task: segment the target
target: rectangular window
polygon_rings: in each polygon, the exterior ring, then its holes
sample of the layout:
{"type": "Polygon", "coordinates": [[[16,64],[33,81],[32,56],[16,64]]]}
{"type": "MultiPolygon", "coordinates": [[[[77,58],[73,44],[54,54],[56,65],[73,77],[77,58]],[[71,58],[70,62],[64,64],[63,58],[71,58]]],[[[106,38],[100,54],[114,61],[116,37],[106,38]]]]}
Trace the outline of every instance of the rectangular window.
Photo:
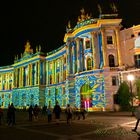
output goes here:
{"type": "Polygon", "coordinates": [[[113,76],[112,79],[112,86],[116,86],[117,84],[117,80],[116,76],[113,76]]]}
{"type": "Polygon", "coordinates": [[[135,55],[134,57],[135,65],[138,69],[140,66],[140,55],[135,55]]]}
{"type": "Polygon", "coordinates": [[[112,36],[107,36],[107,44],[113,44],[113,41],[112,36]]]}
{"type": "Polygon", "coordinates": [[[90,48],[90,40],[86,40],[85,44],[86,42],[86,49],[90,48]]]}

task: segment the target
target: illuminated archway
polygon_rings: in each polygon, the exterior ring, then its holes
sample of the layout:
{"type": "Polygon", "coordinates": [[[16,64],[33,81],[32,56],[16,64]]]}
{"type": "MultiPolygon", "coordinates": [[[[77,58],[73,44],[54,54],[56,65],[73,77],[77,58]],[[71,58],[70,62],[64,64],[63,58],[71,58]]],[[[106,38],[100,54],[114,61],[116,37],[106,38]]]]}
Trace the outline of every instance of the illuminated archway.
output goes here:
{"type": "Polygon", "coordinates": [[[92,98],[91,89],[93,88],[89,87],[91,86],[85,83],[81,88],[80,91],[81,105],[81,107],[83,107],[87,109],[90,107],[92,107],[92,98]]]}

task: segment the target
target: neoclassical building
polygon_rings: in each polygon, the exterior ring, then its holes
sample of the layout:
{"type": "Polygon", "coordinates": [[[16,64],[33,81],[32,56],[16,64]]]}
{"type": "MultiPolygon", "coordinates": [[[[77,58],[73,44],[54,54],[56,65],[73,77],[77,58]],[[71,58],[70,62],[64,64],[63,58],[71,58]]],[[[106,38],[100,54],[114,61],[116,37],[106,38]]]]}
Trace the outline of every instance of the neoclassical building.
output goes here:
{"type": "Polygon", "coordinates": [[[103,110],[114,110],[114,102],[113,98],[116,93],[121,81],[126,80],[126,77],[129,73],[134,74],[139,78],[140,54],[140,26],[134,26],[128,29],[121,29],[122,25],[121,26],[122,19],[118,19],[117,14],[102,14],[97,19],[91,18],[83,9],[78,19],[76,26],[72,28],[69,23],[64,38],[64,45],[53,51],[46,54],[41,51],[41,46],[37,47],[35,51],[32,49],[29,42],[26,43],[24,53],[19,57],[15,57],[15,60],[13,64],[9,66],[0,67],[0,104],[3,108],[7,108],[9,103],[13,102],[16,107],[21,108],[27,106],[36,104],[42,107],[45,105],[53,107],[56,101],[58,101],[61,107],[65,108],[68,103],[72,106],[83,107],[90,111],[103,110]]]}

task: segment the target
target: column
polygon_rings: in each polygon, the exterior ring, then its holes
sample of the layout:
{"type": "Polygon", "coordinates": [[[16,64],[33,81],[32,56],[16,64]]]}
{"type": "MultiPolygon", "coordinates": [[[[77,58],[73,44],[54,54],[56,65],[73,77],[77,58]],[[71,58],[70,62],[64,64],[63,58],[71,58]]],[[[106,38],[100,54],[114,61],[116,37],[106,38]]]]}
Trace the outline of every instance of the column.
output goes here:
{"type": "Polygon", "coordinates": [[[105,36],[104,29],[101,29],[102,39],[102,45],[103,57],[104,67],[108,66],[106,64],[106,51],[105,40],[105,36]]]}
{"type": "Polygon", "coordinates": [[[23,88],[24,82],[24,67],[22,65],[21,70],[22,74],[21,74],[22,86],[23,88]]]}
{"type": "Polygon", "coordinates": [[[60,75],[59,79],[60,77],[60,82],[64,81],[63,80],[63,72],[62,74],[63,68],[63,58],[64,57],[60,58],[60,75]]]}
{"type": "Polygon", "coordinates": [[[38,62],[36,62],[35,66],[36,64],[36,72],[35,81],[35,85],[39,84],[38,83],[38,62]]]}
{"type": "Polygon", "coordinates": [[[70,68],[71,70],[70,65],[70,41],[68,42],[67,53],[67,74],[70,74],[70,68]]]}
{"type": "Polygon", "coordinates": [[[50,84],[49,83],[49,82],[48,78],[50,78],[48,76],[49,68],[48,64],[49,66],[49,62],[47,60],[46,63],[46,85],[50,84]]]}
{"type": "Polygon", "coordinates": [[[79,45],[80,47],[79,42],[79,38],[76,38],[76,45],[77,43],[76,47],[76,51],[77,63],[77,72],[79,72],[80,67],[79,54],[79,45]]]}
{"type": "Polygon", "coordinates": [[[66,46],[67,51],[66,56],[66,75],[68,75],[69,68],[68,61],[68,46],[66,46]]]}
{"type": "Polygon", "coordinates": [[[54,68],[54,83],[55,85],[57,81],[56,80],[56,73],[57,65],[57,61],[54,61],[54,65],[55,63],[54,68]]]}
{"type": "Polygon", "coordinates": [[[40,61],[38,61],[38,78],[37,76],[38,80],[38,85],[40,85],[40,61]]]}
{"type": "Polygon", "coordinates": [[[33,79],[32,74],[32,62],[30,65],[30,86],[32,86],[32,77],[33,79]]]}
{"type": "Polygon", "coordinates": [[[91,36],[92,40],[91,39],[92,43],[92,47],[93,59],[93,65],[94,67],[92,68],[96,69],[96,51],[95,53],[96,49],[95,51],[94,40],[94,32],[91,32],[91,36]]]}
{"type": "Polygon", "coordinates": [[[22,74],[21,67],[19,67],[19,87],[23,86],[22,85],[22,81],[21,74],[22,74]]]}
{"type": "Polygon", "coordinates": [[[52,64],[52,84],[53,84],[55,79],[54,75],[55,63],[53,59],[52,64]]]}
{"type": "Polygon", "coordinates": [[[120,47],[120,39],[119,28],[120,27],[116,28],[115,32],[116,34],[117,46],[118,58],[118,62],[119,66],[122,66],[121,55],[120,50],[121,52],[120,47]]]}

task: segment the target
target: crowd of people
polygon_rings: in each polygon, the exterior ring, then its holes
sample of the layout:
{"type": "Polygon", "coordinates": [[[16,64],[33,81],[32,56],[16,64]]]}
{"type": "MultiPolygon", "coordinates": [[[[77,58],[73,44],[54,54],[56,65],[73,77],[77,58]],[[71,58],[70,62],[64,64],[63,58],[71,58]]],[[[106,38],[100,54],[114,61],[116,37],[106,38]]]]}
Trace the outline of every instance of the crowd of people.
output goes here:
{"type": "MultiPolygon", "coordinates": [[[[59,125],[59,123],[61,116],[62,110],[59,104],[58,103],[57,101],[54,107],[55,108],[51,108],[49,105],[48,107],[44,105],[42,109],[40,108],[39,107],[37,104],[33,107],[34,106],[30,105],[27,111],[28,111],[28,114],[29,118],[28,118],[30,122],[34,121],[38,121],[39,117],[40,114],[44,120],[47,118],[49,124],[52,120],[52,116],[55,120],[57,125],[59,125]]],[[[66,123],[69,124],[71,124],[72,120],[80,120],[81,116],[84,121],[85,118],[85,112],[86,112],[84,108],[81,107],[80,111],[76,106],[72,107],[71,108],[70,104],[67,104],[67,106],[64,112],[65,112],[66,119],[66,123]]],[[[16,125],[16,120],[15,115],[16,109],[13,104],[12,102],[11,105],[10,103],[7,110],[7,114],[6,121],[8,126],[11,126],[16,125]]],[[[2,120],[4,116],[3,110],[0,105],[0,125],[2,124],[2,120]]]]}

